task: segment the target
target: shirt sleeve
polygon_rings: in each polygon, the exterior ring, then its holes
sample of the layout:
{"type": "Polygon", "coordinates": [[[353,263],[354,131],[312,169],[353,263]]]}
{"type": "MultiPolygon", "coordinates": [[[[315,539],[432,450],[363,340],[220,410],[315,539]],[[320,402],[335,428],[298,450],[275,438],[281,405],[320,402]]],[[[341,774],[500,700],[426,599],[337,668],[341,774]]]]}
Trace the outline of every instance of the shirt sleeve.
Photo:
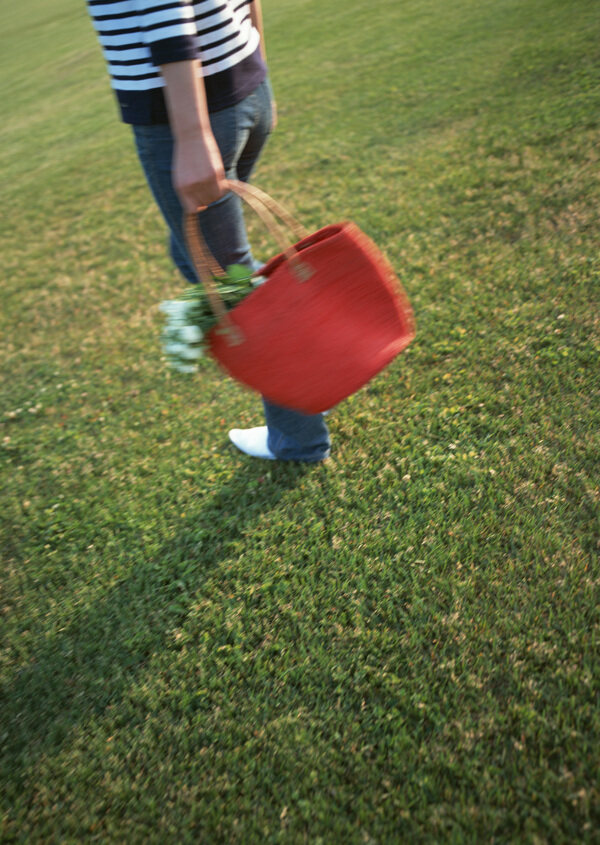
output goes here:
{"type": "Polygon", "coordinates": [[[138,13],[138,19],[143,40],[150,50],[153,62],[155,66],[179,61],[194,60],[199,57],[198,41],[193,2],[185,0],[135,0],[135,6],[138,13]]]}

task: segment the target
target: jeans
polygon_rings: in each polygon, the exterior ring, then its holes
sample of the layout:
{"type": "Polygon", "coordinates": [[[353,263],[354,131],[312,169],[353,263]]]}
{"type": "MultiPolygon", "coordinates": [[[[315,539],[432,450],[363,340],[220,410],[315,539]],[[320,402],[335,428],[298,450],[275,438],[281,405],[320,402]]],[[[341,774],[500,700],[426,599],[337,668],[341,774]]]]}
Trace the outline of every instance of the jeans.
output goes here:
{"type": "MultiPolygon", "coordinates": [[[[270,132],[272,116],[270,86],[266,80],[240,103],[210,115],[212,131],[220,150],[227,178],[248,181],[270,132]]],[[[183,210],[172,184],[171,173],[174,141],[169,125],[137,125],[133,127],[137,152],[149,186],[169,229],[170,249],[174,262],[188,282],[194,284],[199,281],[187,251],[183,229],[183,210]]],[[[314,462],[329,456],[330,443],[328,430],[322,414],[309,415],[279,407],[263,397],[263,403],[268,430],[268,446],[278,459],[314,462]]],[[[233,264],[243,264],[256,271],[261,265],[253,257],[246,233],[241,200],[230,192],[199,213],[199,222],[206,243],[219,264],[223,267],[233,264]]]]}

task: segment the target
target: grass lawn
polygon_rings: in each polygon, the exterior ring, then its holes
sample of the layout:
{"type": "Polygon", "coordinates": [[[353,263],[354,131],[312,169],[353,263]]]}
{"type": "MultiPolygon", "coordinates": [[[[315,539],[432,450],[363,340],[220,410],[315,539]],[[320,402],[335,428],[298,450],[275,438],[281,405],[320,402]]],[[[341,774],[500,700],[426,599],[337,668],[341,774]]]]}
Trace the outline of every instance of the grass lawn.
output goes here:
{"type": "MultiPolygon", "coordinates": [[[[183,289],[166,253],[163,225],[140,175],[128,129],[119,123],[99,48],[82,2],[34,0],[0,6],[2,49],[0,153],[2,274],[0,700],[0,842],[193,843],[600,842],[600,529],[598,456],[600,449],[600,49],[598,0],[379,0],[264,0],[269,59],[281,120],[255,179],[310,227],[351,218],[387,252],[414,306],[418,338],[392,366],[331,414],[332,459],[313,468],[250,460],[227,444],[227,428],[261,423],[260,402],[209,364],[201,377],[169,373],[161,360],[159,302],[183,289]]],[[[274,250],[258,222],[250,224],[259,258],[274,250]]]]}

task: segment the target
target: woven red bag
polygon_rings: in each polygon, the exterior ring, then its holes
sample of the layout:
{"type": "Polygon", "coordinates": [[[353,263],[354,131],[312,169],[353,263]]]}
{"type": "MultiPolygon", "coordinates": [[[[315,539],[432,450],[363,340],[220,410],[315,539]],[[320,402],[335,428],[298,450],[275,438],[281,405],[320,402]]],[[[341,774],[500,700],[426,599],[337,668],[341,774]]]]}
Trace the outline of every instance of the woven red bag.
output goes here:
{"type": "Polygon", "coordinates": [[[282,252],[270,260],[259,272],[267,280],[227,313],[214,288],[211,274],[220,272],[201,239],[195,214],[185,216],[188,247],[219,321],[208,337],[210,352],[228,374],[276,404],[310,414],[322,412],[355,392],[391,362],[413,339],[415,332],[412,311],[406,296],[390,265],[372,241],[351,222],[329,225],[310,235],[281,206],[261,191],[244,183],[231,181],[227,184],[258,212],[282,246],[282,252]],[[291,246],[274,218],[274,212],[300,239],[291,246]]]}

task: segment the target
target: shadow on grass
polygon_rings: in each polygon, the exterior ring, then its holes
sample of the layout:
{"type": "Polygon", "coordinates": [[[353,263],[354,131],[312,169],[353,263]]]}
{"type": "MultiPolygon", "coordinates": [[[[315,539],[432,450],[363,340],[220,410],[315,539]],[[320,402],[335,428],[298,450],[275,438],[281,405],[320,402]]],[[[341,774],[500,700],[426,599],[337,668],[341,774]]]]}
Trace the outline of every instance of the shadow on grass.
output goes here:
{"type": "Polygon", "coordinates": [[[265,464],[261,462],[244,465],[235,476],[182,522],[174,539],[148,558],[131,559],[128,574],[106,592],[102,600],[74,615],[68,627],[51,633],[41,640],[34,659],[22,668],[1,691],[0,778],[15,796],[25,784],[28,769],[41,757],[58,753],[74,729],[90,718],[118,705],[152,656],[164,646],[167,633],[179,623],[187,611],[197,588],[221,559],[223,547],[250,530],[311,467],[300,464],[274,464],[269,466],[269,484],[260,483],[265,473],[265,464]],[[251,507],[240,507],[243,502],[251,502],[251,507]]]}

